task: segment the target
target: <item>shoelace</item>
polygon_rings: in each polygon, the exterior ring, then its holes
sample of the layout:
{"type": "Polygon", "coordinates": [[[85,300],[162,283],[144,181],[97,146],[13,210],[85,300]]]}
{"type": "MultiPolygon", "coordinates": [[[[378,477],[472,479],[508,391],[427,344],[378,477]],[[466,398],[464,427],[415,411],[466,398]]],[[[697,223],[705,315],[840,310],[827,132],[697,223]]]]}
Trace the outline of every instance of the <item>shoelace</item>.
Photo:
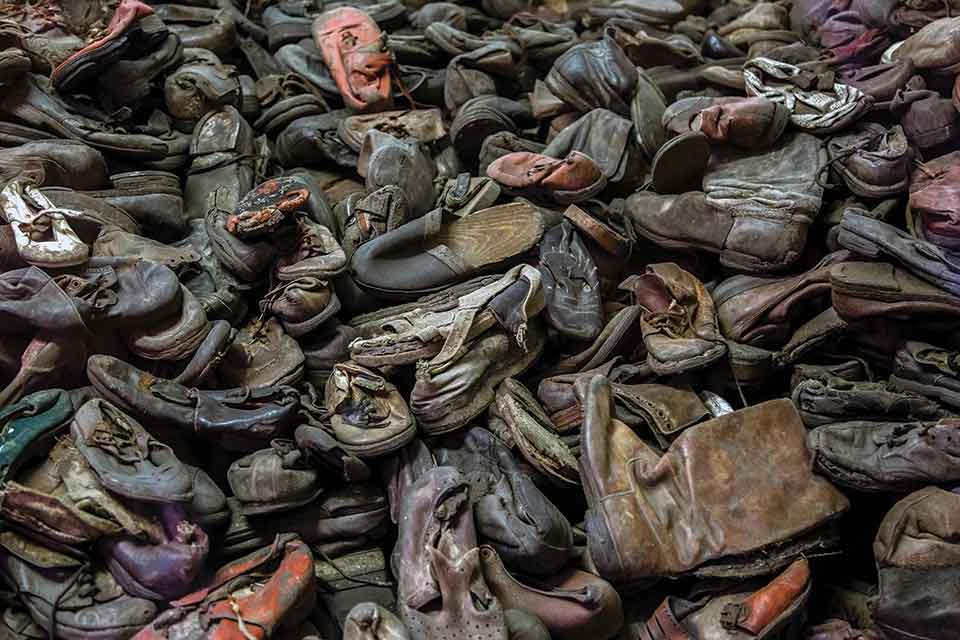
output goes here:
{"type": "Polygon", "coordinates": [[[644,320],[652,326],[672,339],[677,339],[682,338],[684,334],[689,327],[689,320],[683,308],[674,300],[670,302],[670,306],[666,311],[644,314],[644,320]]]}
{"type": "Polygon", "coordinates": [[[106,282],[104,274],[97,274],[92,277],[85,277],[66,274],[53,278],[53,281],[70,296],[88,302],[96,310],[101,311],[119,302],[119,297],[106,282]]]}
{"type": "MultiPolygon", "coordinates": [[[[840,185],[823,182],[823,176],[836,165],[846,160],[857,153],[872,146],[886,135],[886,132],[879,132],[870,136],[862,142],[847,149],[839,153],[818,169],[815,179],[817,185],[826,190],[837,189],[840,185]]],[[[823,143],[825,147],[829,141],[823,143]]]]}

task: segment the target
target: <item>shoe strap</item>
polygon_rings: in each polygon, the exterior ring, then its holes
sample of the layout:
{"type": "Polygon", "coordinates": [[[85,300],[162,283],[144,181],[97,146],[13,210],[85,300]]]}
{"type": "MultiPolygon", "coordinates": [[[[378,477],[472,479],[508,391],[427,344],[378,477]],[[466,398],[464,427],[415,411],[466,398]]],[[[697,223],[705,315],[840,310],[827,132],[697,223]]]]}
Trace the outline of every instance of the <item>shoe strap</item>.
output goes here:
{"type": "Polygon", "coordinates": [[[459,299],[456,313],[453,319],[451,328],[441,350],[428,364],[429,370],[437,373],[456,360],[469,336],[470,330],[479,312],[498,294],[504,291],[521,278],[528,280],[530,287],[520,309],[522,319],[517,329],[516,336],[517,342],[524,346],[529,311],[540,285],[540,271],[528,265],[518,265],[506,273],[502,278],[459,299]]]}

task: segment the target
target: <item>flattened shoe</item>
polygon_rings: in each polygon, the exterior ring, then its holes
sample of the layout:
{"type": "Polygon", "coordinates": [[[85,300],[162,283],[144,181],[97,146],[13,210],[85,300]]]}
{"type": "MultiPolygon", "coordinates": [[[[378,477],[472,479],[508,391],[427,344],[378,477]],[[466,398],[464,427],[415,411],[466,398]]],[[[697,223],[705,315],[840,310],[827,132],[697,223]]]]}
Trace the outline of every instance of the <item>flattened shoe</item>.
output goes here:
{"type": "Polygon", "coordinates": [[[455,287],[420,304],[410,304],[384,310],[364,322],[360,328],[363,336],[350,344],[351,357],[361,365],[374,367],[409,364],[433,358],[442,351],[450,352],[460,347],[464,339],[470,340],[497,326],[515,333],[520,327],[543,309],[544,304],[539,271],[526,265],[519,265],[500,278],[490,278],[491,282],[462,295],[458,295],[463,287],[455,287]]]}
{"type": "Polygon", "coordinates": [[[248,388],[202,391],[153,376],[113,357],[96,354],[87,361],[87,374],[92,384],[102,396],[143,421],[150,423],[158,422],[179,428],[211,435],[229,435],[262,442],[281,436],[293,427],[299,405],[299,395],[292,387],[276,386],[258,389],[248,388]]]}

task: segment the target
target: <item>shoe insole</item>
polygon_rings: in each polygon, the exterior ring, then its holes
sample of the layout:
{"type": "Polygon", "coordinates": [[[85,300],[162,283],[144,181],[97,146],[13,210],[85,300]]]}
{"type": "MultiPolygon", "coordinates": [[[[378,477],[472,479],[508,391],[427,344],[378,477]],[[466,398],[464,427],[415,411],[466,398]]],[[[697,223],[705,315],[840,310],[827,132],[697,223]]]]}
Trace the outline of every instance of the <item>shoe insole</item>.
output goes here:
{"type": "Polygon", "coordinates": [[[430,246],[445,245],[471,269],[478,269],[501,262],[526,252],[539,241],[544,231],[544,224],[541,213],[531,205],[518,202],[491,208],[475,213],[443,227],[431,240],[430,246]]]}

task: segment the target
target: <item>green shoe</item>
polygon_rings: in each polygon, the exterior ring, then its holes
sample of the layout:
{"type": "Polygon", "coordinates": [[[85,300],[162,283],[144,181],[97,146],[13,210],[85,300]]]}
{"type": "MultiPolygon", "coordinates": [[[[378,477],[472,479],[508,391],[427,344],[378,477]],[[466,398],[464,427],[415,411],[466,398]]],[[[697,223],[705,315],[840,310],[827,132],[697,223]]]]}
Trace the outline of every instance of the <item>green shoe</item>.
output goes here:
{"type": "Polygon", "coordinates": [[[68,394],[64,390],[52,389],[34,393],[13,404],[0,408],[0,483],[6,482],[38,447],[43,447],[61,426],[65,426],[73,414],[73,405],[68,394]]]}

